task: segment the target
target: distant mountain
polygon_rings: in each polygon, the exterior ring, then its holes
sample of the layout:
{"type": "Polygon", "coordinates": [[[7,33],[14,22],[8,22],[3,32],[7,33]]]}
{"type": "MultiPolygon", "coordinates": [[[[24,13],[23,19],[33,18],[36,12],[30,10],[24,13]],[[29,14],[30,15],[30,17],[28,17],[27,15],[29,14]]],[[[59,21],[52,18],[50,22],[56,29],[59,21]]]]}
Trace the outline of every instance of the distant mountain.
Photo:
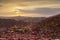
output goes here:
{"type": "Polygon", "coordinates": [[[14,17],[0,17],[0,19],[13,19],[17,21],[22,20],[26,22],[38,22],[45,19],[47,17],[27,17],[21,16],[18,16],[14,17]]]}
{"type": "Polygon", "coordinates": [[[39,37],[49,38],[50,37],[56,39],[60,38],[60,14],[58,15],[47,18],[44,20],[43,20],[40,22],[33,25],[32,26],[32,30],[36,32],[41,36],[39,37]]]}
{"type": "Polygon", "coordinates": [[[6,28],[14,27],[16,25],[18,27],[24,27],[28,25],[29,27],[31,24],[32,22],[32,24],[36,22],[40,22],[40,21],[45,19],[45,17],[24,17],[18,16],[16,17],[0,17],[0,31],[4,31],[8,29],[6,28]]]}

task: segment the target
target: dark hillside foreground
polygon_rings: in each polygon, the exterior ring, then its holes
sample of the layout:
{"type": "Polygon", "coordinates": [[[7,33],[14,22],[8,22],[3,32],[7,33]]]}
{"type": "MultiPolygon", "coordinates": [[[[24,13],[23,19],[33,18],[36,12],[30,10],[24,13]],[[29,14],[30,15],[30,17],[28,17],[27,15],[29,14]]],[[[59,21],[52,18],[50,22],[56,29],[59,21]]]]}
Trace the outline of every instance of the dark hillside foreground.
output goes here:
{"type": "MultiPolygon", "coordinates": [[[[59,15],[53,16],[52,17],[44,18],[44,20],[41,20],[41,21],[37,22],[37,20],[35,20],[36,22],[31,22],[34,21],[35,18],[33,19],[30,18],[30,21],[28,19],[26,19],[25,21],[24,20],[14,20],[14,19],[0,19],[0,38],[1,40],[56,40],[56,39],[60,39],[60,14],[59,15]],[[27,22],[26,20],[28,20],[27,22]],[[31,20],[33,20],[31,21],[31,20]]],[[[42,19],[42,18],[41,18],[42,19]]]]}
{"type": "Polygon", "coordinates": [[[56,39],[60,39],[60,14],[58,15],[47,18],[44,20],[38,23],[33,25],[34,26],[32,30],[37,32],[38,35],[42,38],[42,37],[45,38],[49,38],[56,39]]]}

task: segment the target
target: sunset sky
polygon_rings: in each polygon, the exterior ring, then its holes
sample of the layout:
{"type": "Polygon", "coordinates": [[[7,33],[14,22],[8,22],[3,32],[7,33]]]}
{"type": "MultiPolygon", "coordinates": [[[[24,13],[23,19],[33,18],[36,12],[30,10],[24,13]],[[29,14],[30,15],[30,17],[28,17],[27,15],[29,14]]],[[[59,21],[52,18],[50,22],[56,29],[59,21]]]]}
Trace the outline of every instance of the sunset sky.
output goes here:
{"type": "Polygon", "coordinates": [[[60,14],[60,0],[0,0],[0,16],[11,17],[16,16],[20,16],[33,17],[45,17],[46,15],[46,17],[58,14],[60,14]]]}

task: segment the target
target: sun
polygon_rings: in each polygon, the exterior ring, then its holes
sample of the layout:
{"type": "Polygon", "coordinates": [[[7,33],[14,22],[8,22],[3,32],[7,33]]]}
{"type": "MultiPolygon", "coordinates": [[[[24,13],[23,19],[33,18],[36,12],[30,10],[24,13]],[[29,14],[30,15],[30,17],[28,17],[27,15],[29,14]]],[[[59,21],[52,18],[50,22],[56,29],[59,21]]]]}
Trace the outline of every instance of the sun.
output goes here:
{"type": "Polygon", "coordinates": [[[19,11],[20,7],[15,7],[15,11],[16,13],[20,13],[20,9],[19,11]]]}
{"type": "Polygon", "coordinates": [[[24,8],[17,6],[16,8],[15,6],[14,13],[16,13],[16,16],[24,16],[27,15],[20,11],[20,10],[24,8]]]}
{"type": "Polygon", "coordinates": [[[11,9],[13,9],[13,12],[18,13],[20,13],[20,10],[18,10],[22,8],[19,6],[15,6],[11,9]]]}
{"type": "Polygon", "coordinates": [[[15,13],[20,13],[20,11],[21,10],[17,9],[16,8],[15,13]]]}

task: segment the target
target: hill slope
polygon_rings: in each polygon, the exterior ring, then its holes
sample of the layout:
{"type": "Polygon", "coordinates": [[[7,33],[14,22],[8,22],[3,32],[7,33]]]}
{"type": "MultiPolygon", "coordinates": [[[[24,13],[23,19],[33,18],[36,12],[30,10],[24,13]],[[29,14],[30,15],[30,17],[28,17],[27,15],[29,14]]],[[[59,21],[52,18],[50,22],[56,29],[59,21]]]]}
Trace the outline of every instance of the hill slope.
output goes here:
{"type": "Polygon", "coordinates": [[[32,30],[37,32],[40,36],[41,37],[45,37],[46,38],[50,37],[55,39],[56,38],[60,38],[60,14],[58,15],[47,18],[44,20],[38,23],[33,25],[33,29],[32,30]]]}

